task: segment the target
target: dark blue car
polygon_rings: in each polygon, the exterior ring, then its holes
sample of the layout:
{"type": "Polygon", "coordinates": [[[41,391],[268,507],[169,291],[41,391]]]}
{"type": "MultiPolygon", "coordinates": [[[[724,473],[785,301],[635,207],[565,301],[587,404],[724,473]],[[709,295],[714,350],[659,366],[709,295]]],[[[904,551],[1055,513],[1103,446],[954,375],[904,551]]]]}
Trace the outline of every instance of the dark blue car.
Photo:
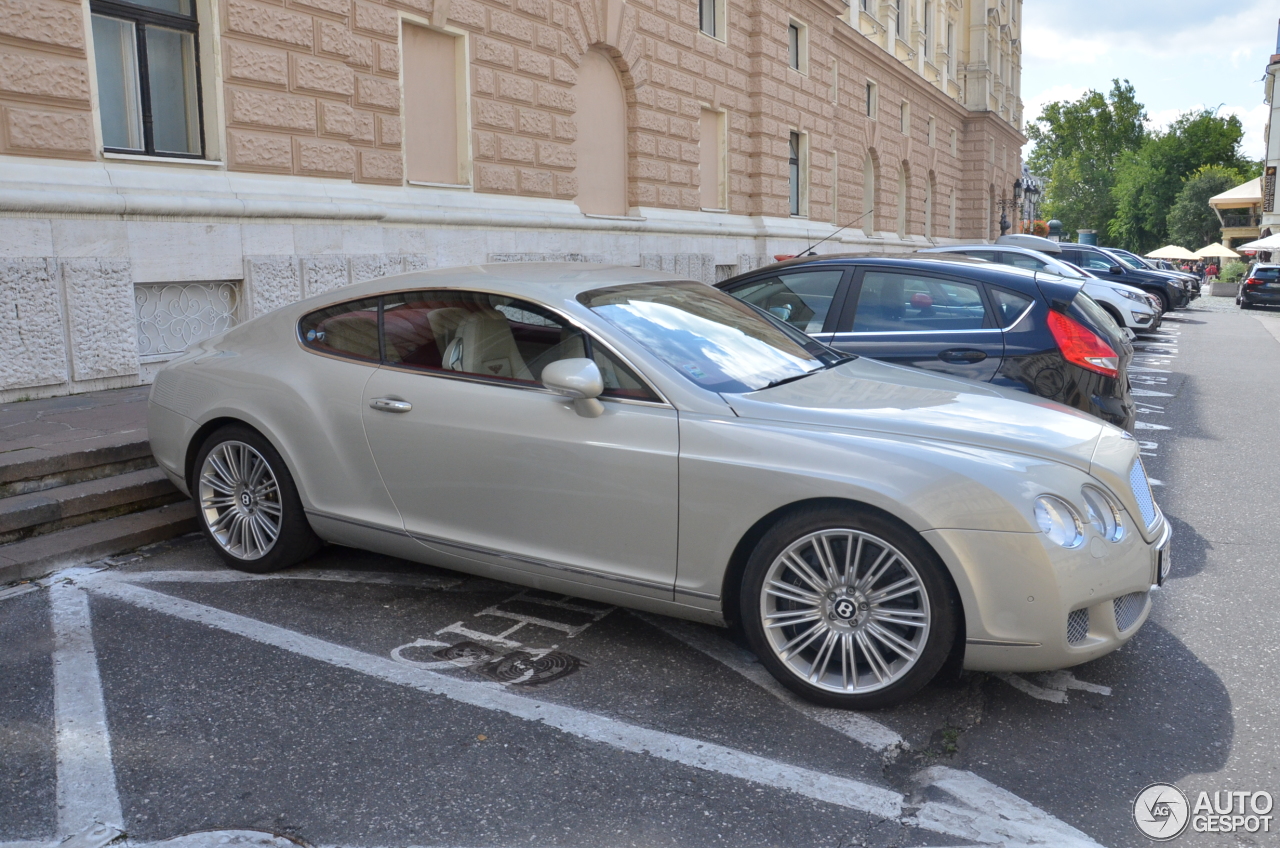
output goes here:
{"type": "Polygon", "coordinates": [[[1026,270],[951,256],[898,258],[879,256],[835,255],[792,259],[722,281],[717,287],[762,309],[838,350],[1034,393],[1084,411],[1126,429],[1132,429],[1135,412],[1127,372],[1134,351],[1125,333],[1074,281],[1026,270]]]}

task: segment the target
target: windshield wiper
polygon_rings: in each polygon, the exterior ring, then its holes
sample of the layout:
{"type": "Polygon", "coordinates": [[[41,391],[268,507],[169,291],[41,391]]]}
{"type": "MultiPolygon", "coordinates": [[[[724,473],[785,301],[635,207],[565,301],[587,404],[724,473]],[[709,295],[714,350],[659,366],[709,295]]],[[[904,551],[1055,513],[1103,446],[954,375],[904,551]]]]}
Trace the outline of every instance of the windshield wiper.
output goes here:
{"type": "Polygon", "coordinates": [[[771,382],[764,386],[761,390],[775,387],[798,380],[818,372],[825,369],[815,369],[803,373],[782,378],[771,382]]]}

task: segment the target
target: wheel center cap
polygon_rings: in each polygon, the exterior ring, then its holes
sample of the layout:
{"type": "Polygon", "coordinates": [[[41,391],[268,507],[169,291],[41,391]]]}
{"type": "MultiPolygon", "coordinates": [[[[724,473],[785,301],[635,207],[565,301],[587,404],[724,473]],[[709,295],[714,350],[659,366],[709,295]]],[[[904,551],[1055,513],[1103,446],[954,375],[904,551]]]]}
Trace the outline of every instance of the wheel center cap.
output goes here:
{"type": "Polygon", "coordinates": [[[836,616],[842,620],[848,621],[854,618],[857,614],[857,605],[852,599],[846,598],[842,598],[833,605],[833,611],[836,616]]]}
{"type": "Polygon", "coordinates": [[[240,504],[246,509],[250,508],[252,504],[252,496],[247,492],[242,492],[240,496],[240,504]]]}

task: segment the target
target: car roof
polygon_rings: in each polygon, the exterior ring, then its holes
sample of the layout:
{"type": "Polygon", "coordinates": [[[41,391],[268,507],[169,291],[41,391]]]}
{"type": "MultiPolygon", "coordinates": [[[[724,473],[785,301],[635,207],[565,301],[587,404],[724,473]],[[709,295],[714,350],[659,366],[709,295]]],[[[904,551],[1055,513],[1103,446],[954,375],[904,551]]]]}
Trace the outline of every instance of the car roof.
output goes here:
{"type": "Polygon", "coordinates": [[[1060,262],[1064,262],[1056,255],[1019,245],[1003,243],[973,243],[970,244],[946,245],[928,248],[922,248],[918,253],[942,253],[966,250],[977,250],[1008,251],[1022,254],[1039,255],[1060,262]]]}
{"type": "Polygon", "coordinates": [[[334,297],[322,301],[334,303],[387,292],[420,289],[464,289],[542,300],[572,299],[582,292],[617,285],[681,280],[680,275],[658,270],[610,264],[573,262],[505,262],[415,271],[376,279],[344,287],[331,293],[334,297]]]}
{"type": "Polygon", "coordinates": [[[1080,281],[1080,278],[1061,278],[1057,275],[1029,270],[950,253],[918,253],[891,256],[856,253],[823,255],[790,259],[737,275],[716,285],[723,288],[762,274],[776,273],[784,270],[855,263],[863,266],[898,267],[923,271],[948,266],[960,268],[986,282],[1016,286],[1034,285],[1038,273],[1055,280],[1080,281]]]}

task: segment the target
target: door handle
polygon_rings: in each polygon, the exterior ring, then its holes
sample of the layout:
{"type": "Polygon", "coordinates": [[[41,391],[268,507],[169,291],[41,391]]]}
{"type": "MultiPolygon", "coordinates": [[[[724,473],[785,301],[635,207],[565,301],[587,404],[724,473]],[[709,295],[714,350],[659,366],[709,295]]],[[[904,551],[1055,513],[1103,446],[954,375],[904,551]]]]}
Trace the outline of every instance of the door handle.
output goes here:
{"type": "Polygon", "coordinates": [[[969,364],[981,362],[987,358],[987,354],[980,350],[974,349],[957,348],[945,350],[938,354],[938,358],[945,362],[954,363],[967,363],[969,364]]]}
{"type": "Polygon", "coordinates": [[[392,398],[381,397],[371,400],[369,406],[373,409],[386,412],[405,413],[412,410],[412,404],[406,401],[392,398]]]}

